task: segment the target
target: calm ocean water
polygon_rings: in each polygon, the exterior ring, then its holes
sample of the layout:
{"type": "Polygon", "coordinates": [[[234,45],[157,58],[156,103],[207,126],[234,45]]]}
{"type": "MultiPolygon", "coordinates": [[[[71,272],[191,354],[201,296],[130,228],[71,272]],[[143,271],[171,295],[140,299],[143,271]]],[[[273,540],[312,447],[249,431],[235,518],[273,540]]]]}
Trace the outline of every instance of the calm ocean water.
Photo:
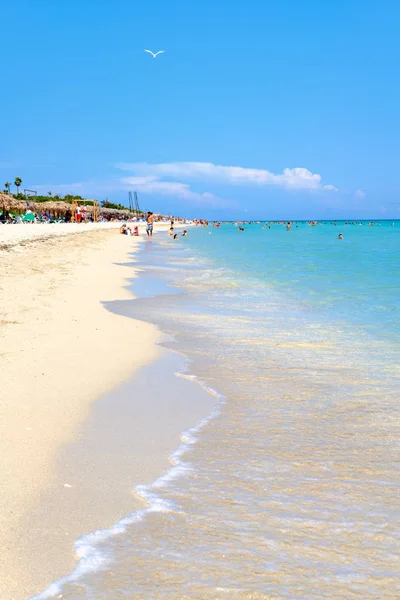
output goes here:
{"type": "Polygon", "coordinates": [[[77,542],[77,552],[82,558],[75,572],[49,588],[40,598],[127,600],[132,598],[277,599],[392,599],[400,597],[398,562],[400,489],[398,444],[400,351],[400,221],[363,224],[326,223],[313,227],[301,222],[288,233],[282,225],[250,225],[241,233],[233,226],[190,229],[188,238],[175,242],[161,234],[145,244],[138,261],[144,267],[137,290],[153,289],[154,296],[144,293],[123,310],[129,315],[156,323],[169,337],[168,345],[188,356],[188,371],[177,375],[193,379],[193,385],[204,385],[216,395],[216,409],[209,419],[182,435],[182,444],[173,457],[175,466],[151,486],[136,489],[148,506],[118,523],[113,529],[88,535],[77,542]]]}

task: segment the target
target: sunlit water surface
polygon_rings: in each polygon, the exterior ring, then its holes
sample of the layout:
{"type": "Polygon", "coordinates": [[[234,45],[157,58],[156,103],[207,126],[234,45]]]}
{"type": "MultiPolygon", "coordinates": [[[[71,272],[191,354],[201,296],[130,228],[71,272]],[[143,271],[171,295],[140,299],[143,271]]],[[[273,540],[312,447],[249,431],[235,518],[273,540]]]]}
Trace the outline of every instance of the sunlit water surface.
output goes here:
{"type": "Polygon", "coordinates": [[[136,598],[273,599],[392,599],[400,597],[398,573],[399,511],[400,502],[398,472],[399,374],[400,223],[378,223],[374,226],[325,223],[313,228],[302,222],[288,233],[283,226],[253,225],[240,232],[234,227],[190,229],[189,237],[176,242],[161,236],[146,244],[138,261],[143,268],[139,289],[148,283],[156,293],[125,304],[124,314],[151,321],[173,337],[169,345],[189,357],[188,372],[181,374],[214,390],[220,400],[211,418],[185,435],[174,459],[176,467],[148,488],[135,490],[146,500],[148,508],[127,518],[115,527],[80,540],[76,548],[83,558],[74,573],[52,587],[41,598],[116,600],[136,598]]]}

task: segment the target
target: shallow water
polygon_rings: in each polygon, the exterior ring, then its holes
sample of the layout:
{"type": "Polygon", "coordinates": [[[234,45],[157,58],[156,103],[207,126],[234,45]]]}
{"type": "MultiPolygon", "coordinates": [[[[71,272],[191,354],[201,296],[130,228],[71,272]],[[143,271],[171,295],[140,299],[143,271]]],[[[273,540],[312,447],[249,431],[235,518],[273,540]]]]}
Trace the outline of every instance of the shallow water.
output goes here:
{"type": "Polygon", "coordinates": [[[189,372],[179,374],[222,394],[212,417],[184,435],[174,459],[176,466],[152,485],[135,491],[148,502],[148,509],[134,514],[113,530],[86,540],[87,558],[77,571],[40,598],[92,599],[161,598],[304,599],[335,598],[392,599],[399,597],[398,560],[400,494],[398,477],[399,359],[400,222],[373,225],[324,224],[313,228],[303,223],[288,232],[281,226],[252,225],[240,234],[235,227],[190,230],[189,237],[177,243],[163,237],[147,243],[139,259],[142,269],[138,300],[112,304],[116,312],[151,321],[174,338],[169,344],[189,357],[189,372]],[[338,227],[345,240],[337,241],[338,227]],[[164,282],[154,288],[154,280],[164,282]]]}

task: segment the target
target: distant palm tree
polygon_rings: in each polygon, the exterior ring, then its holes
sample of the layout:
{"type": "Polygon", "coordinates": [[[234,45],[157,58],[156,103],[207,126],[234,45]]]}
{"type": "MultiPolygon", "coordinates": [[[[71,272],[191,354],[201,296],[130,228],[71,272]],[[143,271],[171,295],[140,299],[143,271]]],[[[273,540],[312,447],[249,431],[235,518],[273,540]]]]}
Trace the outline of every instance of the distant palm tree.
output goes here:
{"type": "Polygon", "coordinates": [[[7,190],[7,193],[11,193],[10,192],[11,183],[7,181],[4,185],[5,185],[5,189],[7,190]]]}
{"type": "Polygon", "coordinates": [[[20,177],[16,177],[14,181],[14,184],[17,188],[17,195],[19,192],[19,187],[20,187],[22,183],[22,179],[20,177]]]}

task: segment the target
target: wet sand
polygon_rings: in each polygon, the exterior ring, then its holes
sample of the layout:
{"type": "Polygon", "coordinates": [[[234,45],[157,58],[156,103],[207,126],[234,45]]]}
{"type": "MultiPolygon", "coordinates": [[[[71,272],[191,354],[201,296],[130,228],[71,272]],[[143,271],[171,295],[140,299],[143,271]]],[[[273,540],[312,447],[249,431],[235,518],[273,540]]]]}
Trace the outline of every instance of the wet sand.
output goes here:
{"type": "MultiPolygon", "coordinates": [[[[100,230],[36,241],[0,251],[0,367],[2,375],[0,411],[0,533],[2,559],[0,565],[0,598],[7,600],[21,600],[49,583],[49,574],[59,576],[65,573],[74,562],[72,543],[65,544],[67,522],[71,527],[71,538],[90,529],[94,522],[76,500],[71,502],[72,491],[63,471],[58,470],[60,450],[75,439],[95,400],[131,377],[134,372],[154,360],[158,353],[155,343],[159,336],[156,328],[146,323],[124,318],[104,309],[102,302],[133,297],[126,288],[127,278],[135,276],[132,267],[124,268],[134,250],[143,238],[122,237],[114,230],[100,230]],[[48,499],[42,510],[36,511],[44,496],[48,499]],[[48,518],[51,514],[55,515],[49,526],[48,518]],[[46,545],[51,540],[51,551],[46,545]],[[69,498],[63,505],[62,498],[69,498]]],[[[107,523],[117,515],[121,507],[102,521],[102,506],[94,510],[96,523],[107,523]]],[[[168,228],[160,225],[157,230],[168,228]]]]}
{"type": "MultiPolygon", "coordinates": [[[[121,518],[145,507],[145,501],[134,493],[136,485],[149,485],[171,467],[170,456],[180,444],[180,434],[211,414],[217,399],[205,391],[200,385],[174,374],[184,369],[185,361],[180,355],[160,347],[159,357],[118,388],[103,397],[94,404],[91,413],[79,429],[74,440],[64,446],[59,454],[53,485],[41,495],[35,507],[27,515],[24,525],[26,550],[30,553],[28,579],[37,580],[36,591],[43,591],[45,586],[37,585],[44,579],[35,577],[36,571],[43,572],[42,563],[46,563],[46,586],[62,575],[68,577],[76,564],[72,553],[73,543],[82,534],[110,528],[121,518]],[[31,522],[46,523],[48,527],[38,539],[31,522]],[[70,487],[66,489],[60,485],[64,480],[70,487]],[[54,547],[62,553],[54,557],[54,547]],[[52,513],[47,512],[49,505],[53,507],[52,513]]],[[[90,539],[80,538],[76,554],[82,561],[78,568],[84,569],[95,560],[96,547],[90,539]]]]}

